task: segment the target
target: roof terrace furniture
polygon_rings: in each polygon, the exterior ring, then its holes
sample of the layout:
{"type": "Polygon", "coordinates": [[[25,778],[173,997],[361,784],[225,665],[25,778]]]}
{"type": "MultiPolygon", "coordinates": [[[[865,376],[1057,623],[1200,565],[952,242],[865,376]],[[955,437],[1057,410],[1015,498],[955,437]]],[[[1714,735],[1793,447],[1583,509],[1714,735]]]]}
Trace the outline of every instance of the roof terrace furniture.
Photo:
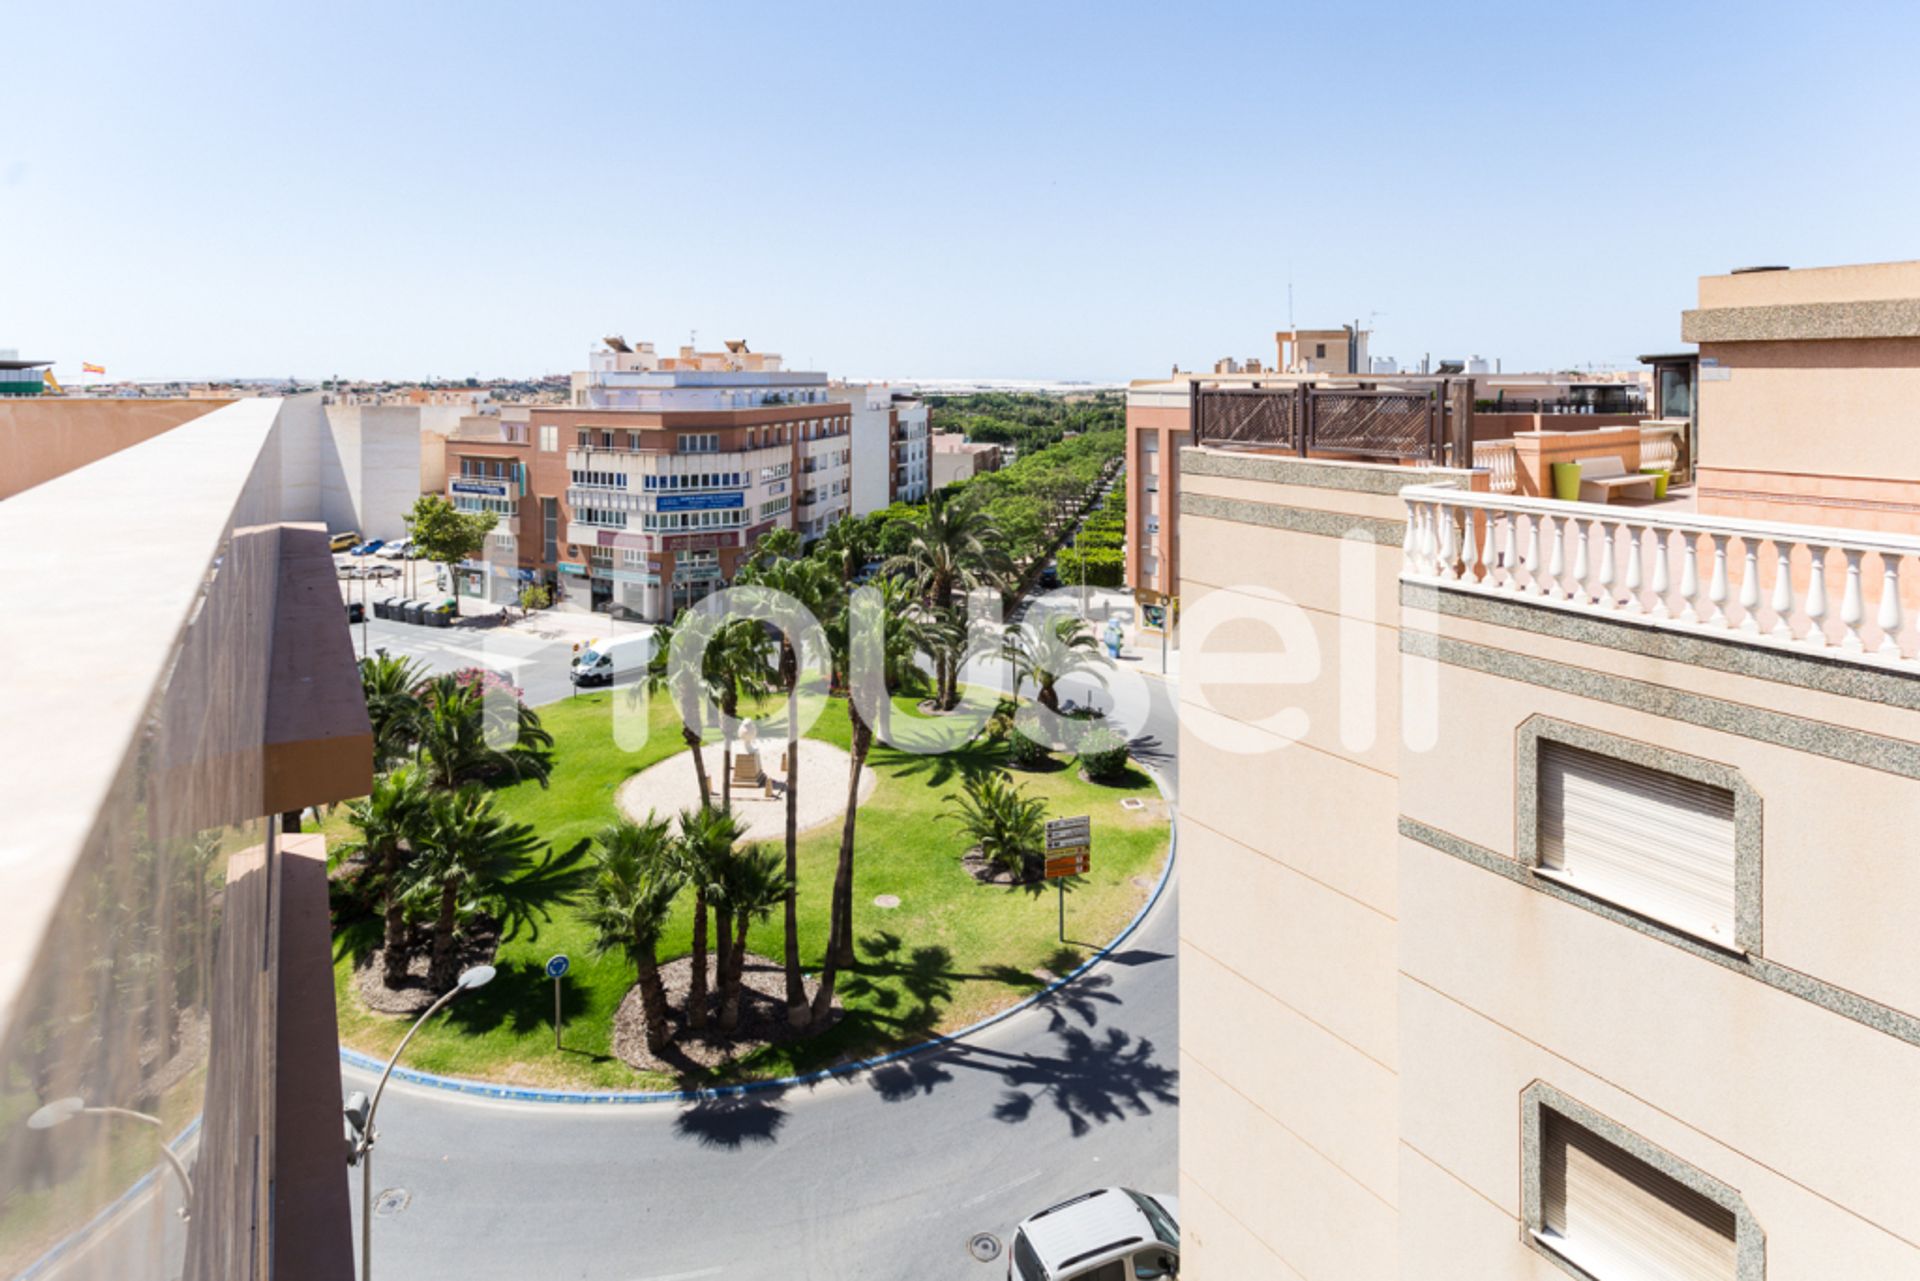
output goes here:
{"type": "Polygon", "coordinates": [[[1658,479],[1652,475],[1629,473],[1618,457],[1604,456],[1580,461],[1580,500],[1586,502],[1609,503],[1616,491],[1628,489],[1644,489],[1649,500],[1656,496],[1658,479]]]}

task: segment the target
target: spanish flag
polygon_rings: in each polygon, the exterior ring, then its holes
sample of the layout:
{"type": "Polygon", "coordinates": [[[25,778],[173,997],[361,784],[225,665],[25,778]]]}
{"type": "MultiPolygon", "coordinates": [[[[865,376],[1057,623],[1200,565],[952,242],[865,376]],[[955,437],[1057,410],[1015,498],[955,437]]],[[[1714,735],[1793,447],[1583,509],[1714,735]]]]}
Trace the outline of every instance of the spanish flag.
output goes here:
{"type": "Polygon", "coordinates": [[[106,371],[103,366],[85,362],[83,362],[82,368],[83,374],[104,375],[106,371]]]}

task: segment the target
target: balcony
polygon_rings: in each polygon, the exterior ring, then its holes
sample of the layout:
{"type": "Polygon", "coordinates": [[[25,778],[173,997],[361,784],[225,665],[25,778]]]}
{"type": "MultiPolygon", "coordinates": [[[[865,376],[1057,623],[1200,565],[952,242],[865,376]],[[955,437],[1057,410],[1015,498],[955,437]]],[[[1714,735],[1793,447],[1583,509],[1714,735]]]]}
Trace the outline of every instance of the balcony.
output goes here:
{"type": "Polygon", "coordinates": [[[1294,453],[1301,457],[1464,465],[1472,450],[1474,404],[1472,379],[1422,378],[1382,378],[1381,385],[1321,387],[1306,383],[1268,387],[1209,387],[1196,382],[1190,389],[1189,415],[1194,445],[1294,453]]]}
{"type": "Polygon", "coordinates": [[[1678,505],[1636,508],[1467,491],[1443,484],[1403,488],[1408,520],[1403,580],[1744,643],[1911,671],[1920,670],[1920,538],[1698,515],[1678,505]]]}

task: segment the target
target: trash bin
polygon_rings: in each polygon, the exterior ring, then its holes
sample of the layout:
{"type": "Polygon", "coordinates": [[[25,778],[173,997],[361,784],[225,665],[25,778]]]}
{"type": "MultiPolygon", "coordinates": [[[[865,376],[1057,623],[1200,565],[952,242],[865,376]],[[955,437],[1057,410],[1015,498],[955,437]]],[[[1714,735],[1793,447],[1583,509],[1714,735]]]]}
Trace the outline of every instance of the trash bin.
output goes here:
{"type": "Polygon", "coordinates": [[[450,626],[453,613],[442,607],[428,610],[424,615],[424,621],[430,626],[440,628],[446,628],[450,626]]]}
{"type": "Polygon", "coordinates": [[[408,600],[402,604],[400,611],[401,620],[413,624],[420,624],[423,620],[422,616],[425,602],[418,600],[408,600]]]}
{"type": "Polygon", "coordinates": [[[1669,469],[1655,466],[1644,466],[1638,469],[1643,474],[1652,475],[1655,479],[1654,496],[1656,500],[1666,499],[1670,477],[1669,469]]]}
{"type": "Polygon", "coordinates": [[[1554,497],[1562,501],[1579,501],[1581,468],[1579,462],[1551,463],[1551,468],[1554,497]]]}

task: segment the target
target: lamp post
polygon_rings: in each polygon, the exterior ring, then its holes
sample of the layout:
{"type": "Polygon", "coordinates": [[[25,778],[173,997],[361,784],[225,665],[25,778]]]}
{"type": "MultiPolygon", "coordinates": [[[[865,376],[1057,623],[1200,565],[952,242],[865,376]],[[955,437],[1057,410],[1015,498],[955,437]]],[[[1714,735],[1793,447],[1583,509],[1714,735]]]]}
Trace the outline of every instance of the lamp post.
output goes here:
{"type": "MultiPolygon", "coordinates": [[[[159,1117],[135,1110],[111,1106],[90,1106],[81,1097],[73,1096],[55,1100],[41,1107],[29,1116],[26,1126],[35,1130],[47,1130],[57,1127],[77,1115],[98,1115],[133,1120],[161,1130],[163,1123],[159,1117]]],[[[191,1180],[182,1162],[162,1137],[158,1147],[181,1185],[184,1203],[178,1213],[182,1219],[189,1218],[193,1199],[193,1190],[191,1180]]]]}
{"type": "Polygon", "coordinates": [[[412,1025],[388,1061],[370,1101],[357,1091],[347,1102],[344,1113],[356,1139],[349,1153],[349,1164],[359,1162],[362,1172],[362,1251],[360,1281],[369,1281],[371,1273],[371,1151],[377,1137],[373,1122],[385,1086],[407,1045],[425,1023],[462,993],[486,985],[495,975],[495,967],[484,965],[470,968],[461,973],[454,987],[437,999],[412,1025]]]}

